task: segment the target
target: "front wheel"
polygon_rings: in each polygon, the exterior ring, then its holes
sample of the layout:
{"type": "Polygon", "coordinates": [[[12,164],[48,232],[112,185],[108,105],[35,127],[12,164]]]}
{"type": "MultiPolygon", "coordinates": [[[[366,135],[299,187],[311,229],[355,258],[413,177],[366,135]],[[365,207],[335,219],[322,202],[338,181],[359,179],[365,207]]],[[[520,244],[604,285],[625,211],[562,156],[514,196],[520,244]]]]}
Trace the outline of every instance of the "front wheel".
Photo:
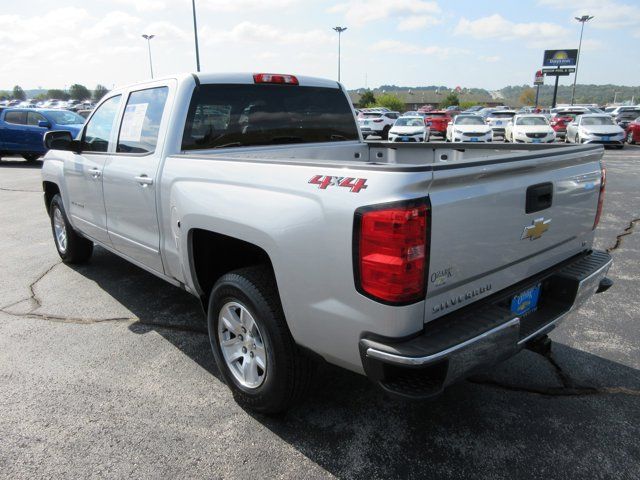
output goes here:
{"type": "Polygon", "coordinates": [[[89,260],[93,251],[93,242],[84,238],[74,231],[68,220],[60,195],[56,194],[51,201],[49,210],[52,230],[55,245],[59,255],[64,263],[75,264],[83,263],[89,260]]]}
{"type": "Polygon", "coordinates": [[[390,128],[389,126],[385,126],[383,130],[381,135],[382,139],[387,140],[388,140],[390,128]]]}
{"type": "Polygon", "coordinates": [[[238,403],[257,412],[272,414],[283,412],[296,403],[303,395],[310,384],[314,368],[313,361],[298,348],[289,331],[280,302],[274,277],[270,269],[263,267],[250,267],[225,274],[215,283],[210,296],[207,315],[210,342],[218,368],[238,403]]]}
{"type": "Polygon", "coordinates": [[[40,156],[41,155],[28,153],[26,154],[22,154],[22,157],[28,162],[35,162],[40,156]]]}

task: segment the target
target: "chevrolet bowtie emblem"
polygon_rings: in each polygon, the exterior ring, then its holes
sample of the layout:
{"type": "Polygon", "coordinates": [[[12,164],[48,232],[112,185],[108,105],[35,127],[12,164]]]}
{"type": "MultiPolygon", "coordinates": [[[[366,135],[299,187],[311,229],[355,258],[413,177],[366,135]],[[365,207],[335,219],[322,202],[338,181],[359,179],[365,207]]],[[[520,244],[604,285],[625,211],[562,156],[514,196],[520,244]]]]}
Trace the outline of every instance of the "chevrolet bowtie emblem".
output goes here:
{"type": "Polygon", "coordinates": [[[527,239],[534,240],[540,238],[550,227],[551,219],[538,218],[534,220],[530,226],[525,226],[522,234],[521,239],[527,239]]]}

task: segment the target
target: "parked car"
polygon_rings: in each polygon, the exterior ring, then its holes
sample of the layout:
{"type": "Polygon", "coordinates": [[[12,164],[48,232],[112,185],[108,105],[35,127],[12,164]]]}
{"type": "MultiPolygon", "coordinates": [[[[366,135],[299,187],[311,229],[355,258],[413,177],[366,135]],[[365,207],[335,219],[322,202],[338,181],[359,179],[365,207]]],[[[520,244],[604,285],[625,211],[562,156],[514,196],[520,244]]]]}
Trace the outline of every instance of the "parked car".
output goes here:
{"type": "Polygon", "coordinates": [[[555,132],[544,115],[536,114],[524,114],[514,116],[513,120],[508,123],[504,137],[505,142],[520,143],[553,143],[556,138],[555,132]]]}
{"type": "Polygon", "coordinates": [[[425,120],[429,123],[431,135],[437,135],[443,138],[446,137],[446,131],[448,123],[452,120],[452,116],[450,112],[445,110],[436,110],[426,113],[425,120]]]}
{"type": "Polygon", "coordinates": [[[605,108],[605,112],[615,118],[616,117],[620,114],[627,111],[637,111],[640,107],[638,106],[618,106],[608,111],[607,112],[605,108]]]}
{"type": "Polygon", "coordinates": [[[311,383],[316,358],[369,377],[383,391],[400,398],[424,399],[439,395],[446,386],[477,371],[490,368],[527,347],[541,351],[549,345],[546,334],[591,296],[612,286],[606,275],[612,261],[609,253],[593,250],[594,231],[601,215],[606,180],[600,146],[582,145],[536,150],[524,145],[465,146],[397,143],[385,145],[362,142],[345,88],[334,80],[271,74],[195,74],[143,83],[111,91],[103,99],[75,141],[69,132],[48,132],[44,140],[49,148],[42,170],[42,183],[56,250],[64,263],[86,263],[97,244],[199,298],[206,313],[209,339],[221,378],[229,385],[237,401],[256,412],[277,413],[292,407],[311,383]],[[244,126],[236,121],[247,108],[252,111],[244,126]]]}
{"type": "Polygon", "coordinates": [[[605,114],[585,114],[576,118],[576,120],[568,125],[565,141],[576,143],[598,143],[606,145],[613,145],[619,148],[624,148],[625,131],[615,123],[614,119],[609,115],[605,114]]]}
{"type": "Polygon", "coordinates": [[[615,122],[623,129],[626,129],[629,124],[637,118],[640,117],[640,108],[632,110],[627,110],[623,111],[614,117],[615,122]]]}
{"type": "Polygon", "coordinates": [[[74,137],[79,133],[85,119],[72,112],[63,110],[29,109],[8,108],[0,112],[0,156],[10,154],[18,154],[28,161],[34,161],[46,152],[43,142],[44,134],[50,130],[60,130],[69,132],[74,137]]]}
{"type": "Polygon", "coordinates": [[[388,140],[392,142],[428,142],[430,138],[430,129],[423,116],[418,115],[410,116],[403,115],[396,120],[388,135],[388,140]]]}
{"type": "Polygon", "coordinates": [[[359,114],[358,121],[362,134],[365,139],[371,136],[379,136],[383,139],[387,139],[391,128],[399,117],[399,112],[385,111],[364,111],[359,114]]]}
{"type": "Polygon", "coordinates": [[[484,108],[480,105],[477,105],[470,107],[462,112],[463,113],[476,113],[483,109],[484,108]]]}
{"type": "Polygon", "coordinates": [[[487,125],[481,116],[473,114],[466,114],[462,113],[454,117],[447,127],[446,136],[446,142],[491,142],[493,138],[493,132],[491,126],[487,125]]]}
{"type": "Polygon", "coordinates": [[[492,128],[494,136],[505,136],[505,130],[506,126],[513,118],[516,114],[515,110],[497,110],[490,113],[486,118],[486,123],[492,128]]]}
{"type": "Polygon", "coordinates": [[[640,142],[640,116],[633,121],[628,124],[625,131],[627,143],[631,144],[635,144],[636,142],[640,142]]]}
{"type": "Polygon", "coordinates": [[[567,115],[562,113],[558,113],[554,115],[549,119],[550,125],[556,133],[556,137],[560,138],[564,138],[566,134],[566,128],[568,124],[574,121],[575,117],[571,115],[567,115]]]}

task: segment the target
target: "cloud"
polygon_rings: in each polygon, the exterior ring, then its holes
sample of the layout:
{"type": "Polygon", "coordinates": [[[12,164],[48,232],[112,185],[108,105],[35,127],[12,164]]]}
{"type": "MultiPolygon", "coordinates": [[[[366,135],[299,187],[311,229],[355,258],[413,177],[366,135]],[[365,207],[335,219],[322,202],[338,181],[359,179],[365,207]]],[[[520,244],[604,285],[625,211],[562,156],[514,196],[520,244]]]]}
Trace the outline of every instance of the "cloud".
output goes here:
{"type": "Polygon", "coordinates": [[[119,11],[114,11],[107,14],[95,23],[92,22],[90,27],[83,30],[80,34],[81,37],[85,39],[94,39],[105,38],[114,35],[115,32],[125,32],[134,26],[139,24],[142,21],[138,18],[127,13],[119,11]]]}
{"type": "Polygon", "coordinates": [[[249,21],[245,21],[238,24],[230,30],[216,30],[206,27],[202,29],[202,38],[207,44],[228,43],[261,43],[268,42],[274,44],[298,44],[313,45],[333,43],[336,39],[332,35],[327,32],[316,29],[304,32],[286,31],[281,30],[271,25],[265,24],[257,24],[249,21]]]}
{"type": "Polygon", "coordinates": [[[573,17],[577,16],[588,15],[594,16],[594,19],[589,22],[589,26],[598,29],[611,29],[636,26],[640,26],[640,7],[612,0],[564,0],[560,2],[555,0],[538,0],[538,4],[560,10],[571,10],[571,21],[575,22],[573,17]]]}
{"type": "Polygon", "coordinates": [[[414,16],[404,17],[400,19],[398,26],[398,30],[405,31],[414,30],[430,26],[438,25],[443,21],[436,17],[423,15],[418,16],[414,16]]]}
{"type": "Polygon", "coordinates": [[[132,7],[139,12],[144,12],[164,10],[167,6],[165,2],[157,0],[115,0],[115,2],[121,4],[132,7]]]}
{"type": "Polygon", "coordinates": [[[495,63],[500,61],[501,59],[501,57],[497,55],[492,55],[494,56],[480,56],[479,59],[484,62],[495,63]]]}
{"type": "Polygon", "coordinates": [[[211,10],[221,12],[236,12],[245,13],[258,10],[277,10],[288,7],[300,2],[300,0],[200,0],[197,5],[211,10]]]}
{"type": "Polygon", "coordinates": [[[344,14],[345,18],[351,25],[360,26],[375,21],[393,17],[406,17],[412,15],[431,15],[438,14],[442,11],[436,1],[414,0],[348,0],[333,6],[328,9],[328,13],[340,13],[344,14]]]}
{"type": "Polygon", "coordinates": [[[553,42],[565,40],[569,37],[569,30],[557,24],[545,22],[516,23],[508,20],[498,14],[494,14],[489,16],[479,18],[475,20],[470,20],[466,18],[461,18],[454,30],[454,35],[466,36],[470,36],[477,39],[493,39],[503,41],[524,40],[527,46],[534,47],[546,46],[553,42]]]}
{"type": "Polygon", "coordinates": [[[385,52],[399,54],[411,54],[435,56],[442,58],[446,58],[458,54],[465,54],[469,52],[466,50],[452,47],[430,46],[419,46],[414,44],[393,40],[382,40],[372,45],[371,50],[375,52],[385,52]]]}

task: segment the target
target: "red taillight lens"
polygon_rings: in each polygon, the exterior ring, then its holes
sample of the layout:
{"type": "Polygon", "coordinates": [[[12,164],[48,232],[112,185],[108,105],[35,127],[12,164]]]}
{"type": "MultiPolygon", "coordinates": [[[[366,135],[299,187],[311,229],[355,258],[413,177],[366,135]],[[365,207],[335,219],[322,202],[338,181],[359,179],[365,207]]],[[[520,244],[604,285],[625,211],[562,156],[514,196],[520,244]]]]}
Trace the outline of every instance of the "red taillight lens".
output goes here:
{"type": "Polygon", "coordinates": [[[601,177],[601,181],[598,200],[596,216],[594,221],[593,228],[594,230],[598,226],[601,216],[605,194],[606,180],[606,168],[602,165],[601,177]]]}
{"type": "Polygon", "coordinates": [[[383,121],[383,119],[379,118],[375,119],[372,121],[378,123],[383,121]]]}
{"type": "Polygon", "coordinates": [[[279,74],[263,73],[257,73],[253,75],[254,83],[282,84],[299,85],[298,79],[292,75],[279,74]]]}
{"type": "Polygon", "coordinates": [[[393,304],[404,304],[423,300],[425,295],[425,280],[428,264],[428,224],[429,206],[423,202],[417,203],[413,202],[391,207],[369,208],[356,212],[356,282],[359,291],[374,299],[393,304]]]}

